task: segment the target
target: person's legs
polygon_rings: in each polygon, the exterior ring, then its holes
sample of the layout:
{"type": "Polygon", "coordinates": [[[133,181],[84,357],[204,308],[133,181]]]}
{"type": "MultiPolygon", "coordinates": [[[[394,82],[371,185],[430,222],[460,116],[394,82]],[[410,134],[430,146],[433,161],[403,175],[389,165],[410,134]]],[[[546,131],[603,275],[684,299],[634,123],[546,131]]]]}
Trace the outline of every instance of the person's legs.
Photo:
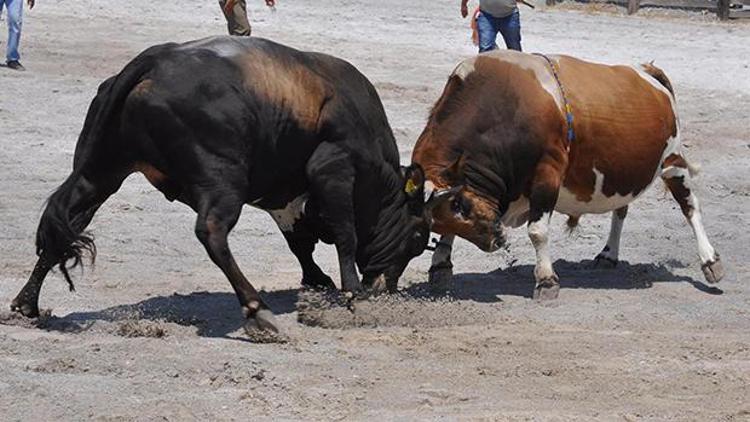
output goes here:
{"type": "Polygon", "coordinates": [[[20,57],[18,49],[20,41],[22,22],[23,0],[3,0],[8,10],[7,14],[8,34],[6,58],[7,62],[19,61],[20,57]]]}
{"type": "Polygon", "coordinates": [[[227,21],[228,31],[230,35],[243,36],[251,36],[251,26],[248,19],[246,7],[246,0],[236,0],[233,4],[233,6],[230,11],[226,10],[226,6],[227,0],[220,0],[219,3],[227,21]]]}
{"type": "Polygon", "coordinates": [[[502,35],[508,49],[522,51],[521,42],[521,33],[520,14],[517,8],[512,14],[504,18],[498,20],[498,28],[502,35]]]}
{"type": "Polygon", "coordinates": [[[497,49],[496,39],[497,35],[496,19],[492,16],[484,12],[480,12],[477,18],[477,27],[479,46],[479,53],[497,49]]]}

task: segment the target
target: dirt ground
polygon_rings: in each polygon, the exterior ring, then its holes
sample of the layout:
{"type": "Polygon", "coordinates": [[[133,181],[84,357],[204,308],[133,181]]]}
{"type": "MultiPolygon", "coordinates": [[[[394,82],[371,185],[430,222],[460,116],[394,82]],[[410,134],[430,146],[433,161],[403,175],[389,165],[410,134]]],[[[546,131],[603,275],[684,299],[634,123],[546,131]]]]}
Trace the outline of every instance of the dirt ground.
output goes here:
{"type": "MultiPolygon", "coordinates": [[[[414,260],[403,277],[404,294],[363,303],[353,315],[338,309],[324,310],[315,327],[298,323],[299,267],[267,214],[247,207],[231,239],[238,262],[255,285],[262,288],[290,340],[283,344],[256,344],[246,340],[237,303],[228,284],[193,235],[194,216],[187,207],[166,202],[141,176],[132,176],[98,214],[91,227],[100,248],[96,266],[76,275],[78,292],[70,294],[59,273],[49,276],[39,304],[53,313],[37,326],[4,313],[0,314],[0,420],[384,419],[577,420],[750,420],[750,311],[748,208],[750,204],[750,24],[739,22],[720,24],[703,14],[644,13],[630,18],[610,9],[570,7],[521,9],[525,50],[569,54],[606,63],[635,63],[653,60],[669,74],[675,87],[689,156],[704,166],[699,188],[708,233],[723,258],[728,275],[716,288],[704,285],[693,235],[673,200],[657,185],[632,206],[625,225],[620,266],[613,270],[592,270],[591,260],[605,243],[609,216],[586,216],[573,236],[566,235],[562,218],[555,217],[552,251],[563,288],[556,302],[541,305],[531,300],[533,251],[523,229],[513,232],[511,251],[485,254],[463,240],[456,243],[454,288],[449,296],[438,298],[423,294],[430,254],[414,260]]],[[[68,0],[56,2],[40,1],[26,17],[22,46],[25,74],[0,68],[0,306],[6,308],[28,277],[34,261],[34,232],[45,199],[70,171],[75,141],[96,86],[148,45],[224,33],[225,26],[215,1],[68,0]]],[[[250,0],[254,33],[299,48],[328,52],[349,60],[372,80],[380,92],[405,161],[455,62],[474,54],[465,22],[458,15],[458,1],[350,1],[281,0],[276,14],[250,0]]],[[[333,248],[323,246],[315,253],[323,269],[338,278],[333,248]]]]}

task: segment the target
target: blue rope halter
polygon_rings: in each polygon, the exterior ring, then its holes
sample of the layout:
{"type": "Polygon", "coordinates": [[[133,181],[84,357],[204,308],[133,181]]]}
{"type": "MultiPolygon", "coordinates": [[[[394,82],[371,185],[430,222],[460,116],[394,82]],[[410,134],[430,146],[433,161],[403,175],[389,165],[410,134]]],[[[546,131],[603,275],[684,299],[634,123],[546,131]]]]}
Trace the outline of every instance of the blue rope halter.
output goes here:
{"type": "Polygon", "coordinates": [[[534,54],[543,58],[547,61],[551,69],[553,75],[558,85],[563,101],[563,105],[566,113],[567,129],[567,137],[568,143],[572,143],[575,139],[575,134],[573,126],[573,117],[572,108],[568,100],[563,86],[560,80],[557,69],[553,61],[547,56],[543,54],[539,53],[534,53],[534,54]]]}

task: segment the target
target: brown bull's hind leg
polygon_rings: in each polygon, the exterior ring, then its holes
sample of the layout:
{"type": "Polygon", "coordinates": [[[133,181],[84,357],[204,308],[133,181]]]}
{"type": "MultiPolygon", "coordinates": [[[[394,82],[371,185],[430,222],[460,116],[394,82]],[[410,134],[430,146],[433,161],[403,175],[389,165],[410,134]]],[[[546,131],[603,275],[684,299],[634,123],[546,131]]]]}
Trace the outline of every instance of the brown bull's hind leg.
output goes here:
{"type": "Polygon", "coordinates": [[[528,234],[536,252],[536,262],[534,273],[536,284],[533,295],[534,300],[548,300],[557,298],[560,290],[559,279],[553,268],[548,248],[549,244],[548,229],[551,216],[556,204],[563,173],[559,165],[559,160],[553,160],[549,157],[544,157],[536,169],[529,196],[530,209],[529,213],[528,234]]]}
{"type": "Polygon", "coordinates": [[[606,244],[602,251],[595,257],[594,264],[595,267],[604,268],[613,268],[618,265],[619,255],[619,249],[622,230],[624,221],[627,215],[628,206],[624,206],[612,212],[612,218],[609,236],[606,244]]]}
{"type": "Polygon", "coordinates": [[[199,210],[195,230],[196,235],[206,249],[211,259],[223,272],[232,286],[242,307],[243,312],[246,319],[245,329],[251,337],[259,331],[265,331],[278,332],[278,327],[272,312],[262,300],[258,292],[247,280],[235,261],[228,245],[228,235],[238,220],[242,206],[242,201],[234,195],[214,189],[210,198],[202,198],[204,205],[199,210]]]}
{"type": "Polygon", "coordinates": [[[684,157],[678,154],[672,154],[665,159],[661,176],[686,217],[694,232],[698,245],[698,250],[702,265],[704,276],[709,283],[716,283],[722,279],[724,275],[723,267],[718,254],[709,241],[702,223],[702,217],[698,198],[691,190],[689,185],[691,169],[684,157]]]}

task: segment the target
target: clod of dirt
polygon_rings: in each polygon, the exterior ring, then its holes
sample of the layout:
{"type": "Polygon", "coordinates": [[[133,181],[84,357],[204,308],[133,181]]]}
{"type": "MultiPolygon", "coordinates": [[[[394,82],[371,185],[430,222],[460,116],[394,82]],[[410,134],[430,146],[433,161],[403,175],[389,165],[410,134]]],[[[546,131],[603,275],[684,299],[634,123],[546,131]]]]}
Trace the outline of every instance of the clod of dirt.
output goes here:
{"type": "Polygon", "coordinates": [[[299,296],[297,304],[299,322],[306,325],[327,328],[342,329],[360,327],[414,327],[429,328],[475,324],[479,321],[484,323],[497,319],[497,313],[490,307],[481,308],[472,303],[458,301],[451,297],[401,294],[383,295],[363,300],[350,301],[338,292],[324,293],[312,291],[302,291],[299,296]]]}
{"type": "Polygon", "coordinates": [[[74,358],[66,357],[62,358],[58,358],[47,360],[40,364],[32,367],[28,367],[29,370],[40,373],[70,373],[83,372],[78,368],[79,364],[74,358]]]}
{"type": "Polygon", "coordinates": [[[271,331],[265,330],[259,330],[245,330],[246,333],[249,340],[254,343],[272,344],[284,344],[289,342],[289,338],[285,335],[281,333],[275,333],[271,331]]]}
{"type": "Polygon", "coordinates": [[[127,337],[131,338],[136,337],[163,338],[167,333],[164,327],[160,323],[146,320],[129,320],[118,323],[116,334],[123,337],[127,337]]]}
{"type": "Polygon", "coordinates": [[[25,328],[44,328],[52,317],[51,309],[42,309],[40,312],[40,316],[36,318],[28,318],[17,312],[0,312],[0,325],[17,326],[25,328]]]}

